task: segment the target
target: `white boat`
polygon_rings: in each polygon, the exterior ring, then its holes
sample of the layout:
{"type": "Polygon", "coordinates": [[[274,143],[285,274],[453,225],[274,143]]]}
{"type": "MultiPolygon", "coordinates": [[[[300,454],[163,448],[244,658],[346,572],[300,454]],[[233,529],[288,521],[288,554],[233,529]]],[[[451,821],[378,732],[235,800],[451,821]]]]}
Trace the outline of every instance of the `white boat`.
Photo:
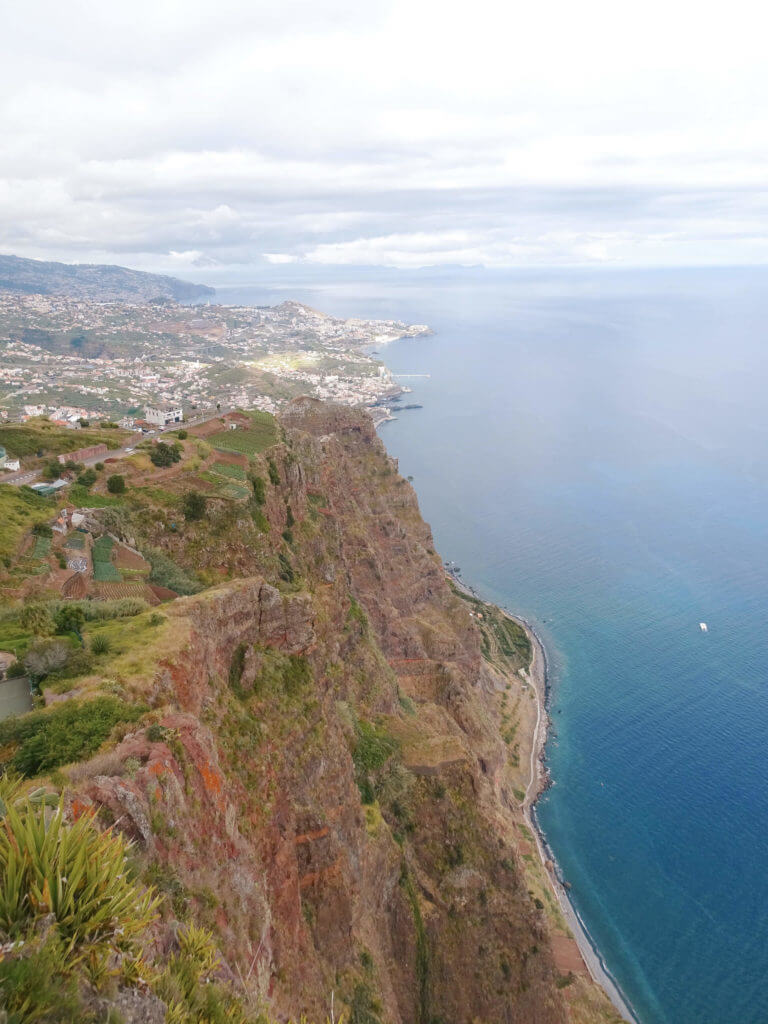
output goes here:
{"type": "Polygon", "coordinates": [[[703,622],[702,621],[699,625],[702,632],[707,632],[708,628],[707,623],[703,622]]]}

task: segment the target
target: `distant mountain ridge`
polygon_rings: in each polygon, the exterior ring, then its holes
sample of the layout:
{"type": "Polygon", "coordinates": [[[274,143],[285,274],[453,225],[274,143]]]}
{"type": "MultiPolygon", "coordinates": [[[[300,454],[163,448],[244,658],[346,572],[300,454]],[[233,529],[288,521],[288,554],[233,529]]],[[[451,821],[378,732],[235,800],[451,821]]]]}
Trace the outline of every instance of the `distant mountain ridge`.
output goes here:
{"type": "Polygon", "coordinates": [[[0,255],[0,291],[10,291],[18,293],[56,295],[96,301],[122,301],[145,302],[155,299],[171,299],[183,302],[215,296],[215,289],[167,276],[137,271],[113,265],[68,264],[35,260],[9,255],[0,255]]]}

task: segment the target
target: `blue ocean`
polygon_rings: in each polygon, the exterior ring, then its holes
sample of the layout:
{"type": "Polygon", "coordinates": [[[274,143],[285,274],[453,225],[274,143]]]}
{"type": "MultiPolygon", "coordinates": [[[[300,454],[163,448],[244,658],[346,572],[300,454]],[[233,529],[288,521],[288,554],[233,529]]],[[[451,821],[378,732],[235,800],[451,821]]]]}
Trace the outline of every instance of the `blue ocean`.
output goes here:
{"type": "Polygon", "coordinates": [[[642,1024],[746,1024],[768,1021],[768,332],[768,271],[715,269],[690,271],[563,271],[426,273],[333,283],[316,281],[263,289],[250,300],[275,301],[287,294],[338,314],[392,317],[431,324],[435,336],[391,344],[380,355],[413,393],[407,400],[422,406],[381,427],[381,436],[415,486],[443,557],[458,562],[466,583],[535,623],[550,651],[553,727],[546,753],[554,785],[539,803],[539,819],[590,934],[642,1024]]]}

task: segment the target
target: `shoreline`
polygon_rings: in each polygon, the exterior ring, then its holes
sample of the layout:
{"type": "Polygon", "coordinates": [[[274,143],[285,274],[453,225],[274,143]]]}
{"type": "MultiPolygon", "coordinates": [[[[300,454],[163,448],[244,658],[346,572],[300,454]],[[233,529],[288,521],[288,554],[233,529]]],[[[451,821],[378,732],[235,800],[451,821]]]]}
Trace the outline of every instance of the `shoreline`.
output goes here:
{"type": "MultiPolygon", "coordinates": [[[[538,854],[561,911],[574,938],[592,980],[604,990],[613,1006],[629,1024],[639,1024],[638,1018],[610,972],[601,954],[576,909],[562,880],[557,860],[538,821],[535,811],[537,801],[550,783],[544,759],[545,748],[550,722],[548,709],[550,696],[549,670],[545,645],[533,625],[524,618],[498,605],[494,605],[508,618],[522,626],[530,640],[533,654],[527,676],[536,696],[537,714],[531,752],[530,775],[522,807],[524,819],[534,838],[538,854]]],[[[446,574],[457,588],[474,598],[483,600],[475,590],[451,572],[446,574]]]]}

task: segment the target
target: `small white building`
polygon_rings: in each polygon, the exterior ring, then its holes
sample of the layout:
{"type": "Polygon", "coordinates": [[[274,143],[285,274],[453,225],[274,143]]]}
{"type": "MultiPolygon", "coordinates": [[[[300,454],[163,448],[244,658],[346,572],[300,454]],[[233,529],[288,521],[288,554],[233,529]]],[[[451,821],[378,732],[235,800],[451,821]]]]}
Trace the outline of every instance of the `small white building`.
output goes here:
{"type": "Polygon", "coordinates": [[[180,407],[164,406],[146,407],[145,412],[144,419],[153,425],[157,426],[164,427],[172,423],[181,423],[183,420],[183,412],[180,407]]]}

